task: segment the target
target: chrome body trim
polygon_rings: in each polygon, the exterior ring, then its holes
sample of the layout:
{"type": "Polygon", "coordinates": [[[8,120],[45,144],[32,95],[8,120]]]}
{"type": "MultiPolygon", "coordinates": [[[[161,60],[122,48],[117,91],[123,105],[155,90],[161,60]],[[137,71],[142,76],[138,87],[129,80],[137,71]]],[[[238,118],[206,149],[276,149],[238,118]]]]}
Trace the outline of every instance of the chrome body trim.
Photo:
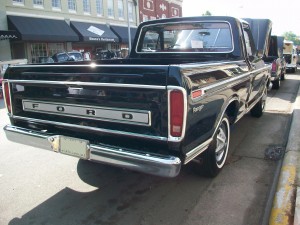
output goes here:
{"type": "Polygon", "coordinates": [[[48,102],[31,100],[27,99],[23,99],[22,102],[23,110],[25,111],[63,116],[79,118],[84,118],[97,120],[104,121],[115,122],[127,124],[131,124],[143,126],[151,126],[151,112],[144,110],[137,110],[116,108],[102,107],[97,107],[90,105],[83,105],[63,103],[48,102]],[[86,114],[87,111],[91,113],[86,114]],[[126,118],[126,114],[129,118],[126,118]]]}
{"type": "Polygon", "coordinates": [[[88,82],[70,81],[57,81],[37,80],[9,80],[10,83],[19,83],[38,84],[44,84],[67,85],[84,86],[92,86],[111,87],[130,88],[150,89],[154,89],[165,90],[167,86],[149,85],[130,84],[126,84],[108,83],[88,82]]]}
{"type": "MultiPolygon", "coordinates": [[[[135,151],[131,151],[126,149],[122,149],[115,147],[90,144],[89,147],[89,156],[88,160],[96,162],[101,163],[107,164],[132,170],[145,173],[163,177],[174,177],[178,175],[180,171],[181,167],[181,161],[178,157],[161,155],[146,153],[140,153],[135,151]]],[[[52,151],[50,142],[47,140],[57,134],[49,134],[32,130],[9,125],[4,127],[5,134],[8,140],[19,143],[52,151]]]]}
{"type": "MultiPolygon", "coordinates": [[[[198,101],[208,96],[210,96],[216,93],[232,87],[246,81],[246,80],[250,79],[252,74],[253,74],[253,70],[242,75],[236,76],[232,78],[222,81],[219,82],[215,84],[211,84],[205,87],[201,88],[201,87],[192,91],[202,90],[204,93],[204,94],[196,98],[191,99],[194,101],[198,101]],[[208,92],[212,90],[212,89],[216,89],[211,92],[208,92]],[[223,87],[219,89],[218,88],[218,87],[223,87]]],[[[257,70],[255,70],[255,72],[259,72],[263,71],[267,69],[267,67],[264,67],[257,70]]]]}
{"type": "MultiPolygon", "coordinates": [[[[9,66],[12,67],[24,68],[28,67],[32,68],[37,67],[43,68],[44,67],[48,68],[55,67],[70,67],[74,68],[79,67],[88,67],[93,68],[102,67],[100,68],[110,67],[111,69],[111,66],[116,67],[128,67],[132,68],[133,65],[131,64],[98,64],[94,62],[89,63],[91,64],[67,64],[63,63],[53,64],[21,64],[9,66]]],[[[151,68],[158,68],[165,67],[167,66],[162,64],[160,65],[139,64],[134,64],[134,67],[137,68],[145,68],[145,66],[151,66],[151,68]]]]}
{"type": "Polygon", "coordinates": [[[220,65],[221,66],[225,64],[225,65],[228,64],[236,64],[241,63],[246,61],[244,60],[238,60],[236,61],[216,62],[213,63],[209,62],[206,63],[206,62],[202,64],[196,63],[180,64],[180,68],[192,68],[197,67],[195,68],[204,67],[212,66],[210,65],[216,66],[220,65]]]}
{"type": "Polygon", "coordinates": [[[91,127],[80,125],[76,125],[67,123],[57,122],[45,120],[30,118],[26,117],[14,116],[9,114],[12,120],[13,119],[21,120],[26,121],[29,123],[31,122],[34,123],[39,123],[53,125],[59,126],[63,126],[69,128],[77,128],[86,130],[90,131],[101,132],[109,134],[114,134],[118,135],[135,137],[153,140],[164,141],[168,141],[167,137],[158,136],[146,135],[136,133],[119,131],[101,128],[91,127]]]}
{"type": "Polygon", "coordinates": [[[185,89],[181,87],[175,86],[167,86],[168,92],[168,140],[174,142],[179,142],[184,138],[186,130],[187,111],[187,94],[185,89]],[[182,92],[183,93],[184,107],[184,111],[182,129],[182,133],[180,137],[175,137],[171,136],[170,117],[171,119],[170,112],[170,92],[174,90],[178,90],[182,92]]]}
{"type": "Polygon", "coordinates": [[[185,155],[185,159],[183,163],[185,164],[191,161],[192,160],[207,149],[212,141],[213,141],[213,138],[218,128],[219,127],[223,117],[226,111],[226,110],[230,104],[234,101],[238,101],[240,100],[236,97],[234,97],[230,99],[230,100],[227,104],[222,113],[216,126],[215,125],[215,129],[211,137],[207,140],[187,153],[185,155]]]}
{"type": "Polygon", "coordinates": [[[187,153],[185,155],[185,159],[183,163],[184,164],[186,164],[192,160],[207,149],[208,148],[210,143],[211,143],[213,139],[211,138],[209,139],[193,149],[187,153]]]}
{"type": "MultiPolygon", "coordinates": [[[[237,122],[246,114],[258,103],[263,96],[264,95],[264,91],[263,91],[260,97],[254,101],[251,105],[247,107],[245,111],[238,116],[235,122],[235,123],[237,122]]],[[[267,88],[266,86],[265,88],[267,88]]]]}

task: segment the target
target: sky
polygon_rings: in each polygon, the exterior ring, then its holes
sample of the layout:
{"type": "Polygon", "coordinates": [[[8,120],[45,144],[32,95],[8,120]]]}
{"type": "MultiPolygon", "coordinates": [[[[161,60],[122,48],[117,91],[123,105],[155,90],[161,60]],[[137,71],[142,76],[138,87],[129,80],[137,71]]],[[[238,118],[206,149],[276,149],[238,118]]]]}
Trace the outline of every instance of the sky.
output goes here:
{"type": "Polygon", "coordinates": [[[183,12],[183,16],[200,16],[208,11],[214,16],[231,16],[239,18],[249,18],[270,19],[272,22],[272,35],[282,36],[284,32],[292,32],[298,36],[300,36],[300,0],[283,0],[285,1],[277,0],[183,0],[182,8],[183,12]]]}

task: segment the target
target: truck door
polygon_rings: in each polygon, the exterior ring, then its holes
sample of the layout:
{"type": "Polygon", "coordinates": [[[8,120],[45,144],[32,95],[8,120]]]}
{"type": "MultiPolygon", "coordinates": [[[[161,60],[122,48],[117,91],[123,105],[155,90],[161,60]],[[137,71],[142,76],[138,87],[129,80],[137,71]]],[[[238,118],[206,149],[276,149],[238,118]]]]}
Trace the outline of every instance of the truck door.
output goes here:
{"type": "Polygon", "coordinates": [[[247,103],[247,106],[249,106],[259,98],[265,86],[265,83],[267,79],[268,74],[267,71],[267,67],[266,67],[264,62],[261,58],[257,56],[257,52],[255,46],[249,26],[245,25],[244,27],[243,25],[243,31],[245,43],[245,51],[246,51],[245,55],[246,59],[248,62],[249,66],[250,80],[250,84],[247,103]]]}

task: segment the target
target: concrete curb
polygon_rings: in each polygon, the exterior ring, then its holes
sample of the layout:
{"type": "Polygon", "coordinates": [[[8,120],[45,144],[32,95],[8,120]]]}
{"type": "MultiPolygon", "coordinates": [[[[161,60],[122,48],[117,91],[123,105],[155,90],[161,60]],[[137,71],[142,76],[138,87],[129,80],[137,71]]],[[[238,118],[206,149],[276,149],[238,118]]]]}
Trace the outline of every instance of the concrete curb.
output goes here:
{"type": "Polygon", "coordinates": [[[286,150],[281,169],[278,183],[269,220],[269,225],[300,225],[300,175],[299,171],[300,153],[300,90],[299,88],[297,95],[296,101],[293,105],[293,115],[286,150]]]}

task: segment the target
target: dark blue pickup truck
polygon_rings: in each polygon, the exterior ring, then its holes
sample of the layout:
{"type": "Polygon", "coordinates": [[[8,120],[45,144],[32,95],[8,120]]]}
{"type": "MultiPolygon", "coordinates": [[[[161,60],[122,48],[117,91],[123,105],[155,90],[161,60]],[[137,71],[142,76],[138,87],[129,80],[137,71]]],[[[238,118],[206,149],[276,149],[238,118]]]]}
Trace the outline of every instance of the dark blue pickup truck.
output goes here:
{"type": "Polygon", "coordinates": [[[216,176],[223,167],[227,158],[230,139],[230,126],[249,112],[257,118],[263,114],[268,88],[270,84],[270,67],[266,65],[256,50],[248,22],[231,17],[210,17],[173,18],[144,22],[138,28],[130,55],[125,59],[56,63],[39,65],[37,64],[14,66],[7,69],[3,82],[5,100],[11,124],[4,127],[7,138],[12,141],[74,156],[88,160],[117,166],[150,174],[166,177],[175,177],[179,173],[182,166],[192,161],[202,161],[194,165],[196,170],[204,171],[208,176],[216,176]]]}

